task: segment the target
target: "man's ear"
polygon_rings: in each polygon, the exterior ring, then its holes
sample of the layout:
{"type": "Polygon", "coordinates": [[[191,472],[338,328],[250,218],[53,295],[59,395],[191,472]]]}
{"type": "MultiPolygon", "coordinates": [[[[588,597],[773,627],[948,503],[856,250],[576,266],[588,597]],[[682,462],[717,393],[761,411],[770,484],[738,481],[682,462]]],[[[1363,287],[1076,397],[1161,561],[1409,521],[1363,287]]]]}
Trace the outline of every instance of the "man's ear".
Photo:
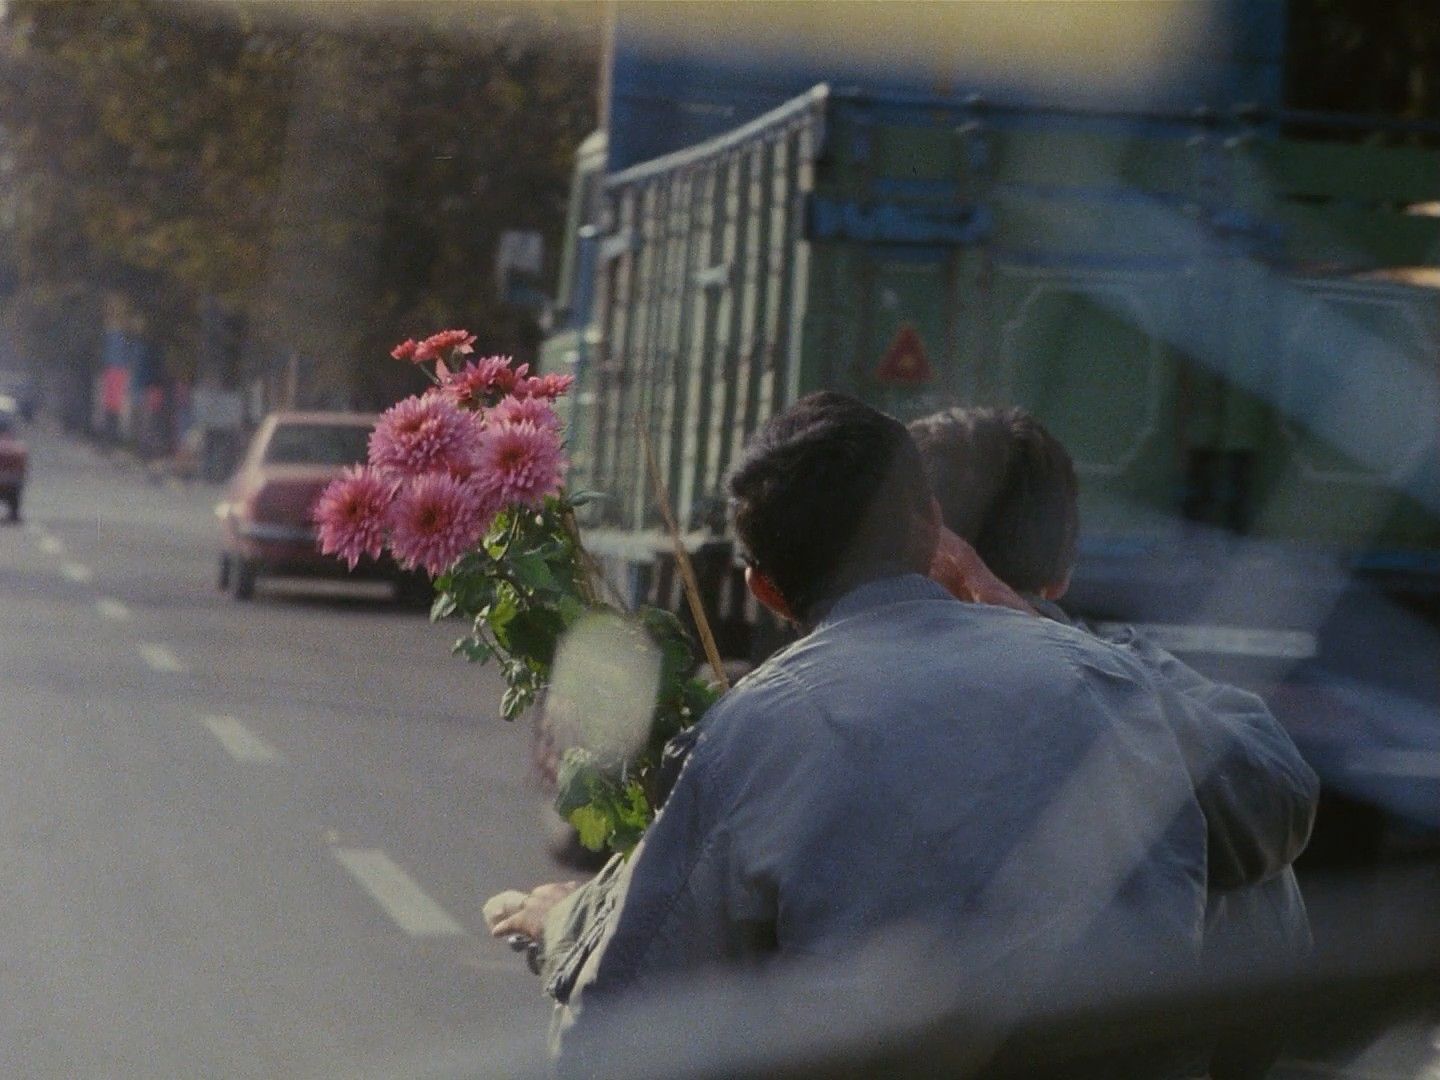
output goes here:
{"type": "Polygon", "coordinates": [[[745,573],[746,584],[753,596],[763,605],[785,621],[798,622],[788,603],[769,577],[753,566],[747,566],[745,573]]]}
{"type": "Polygon", "coordinates": [[[916,538],[917,555],[921,556],[921,561],[927,568],[932,564],[939,546],[943,525],[943,512],[937,498],[932,495],[922,517],[918,523],[918,534],[916,538]]]}
{"type": "Polygon", "coordinates": [[[1073,568],[1067,570],[1059,580],[1043,587],[1039,590],[1040,596],[1051,602],[1057,602],[1065,595],[1071,583],[1073,568]]]}

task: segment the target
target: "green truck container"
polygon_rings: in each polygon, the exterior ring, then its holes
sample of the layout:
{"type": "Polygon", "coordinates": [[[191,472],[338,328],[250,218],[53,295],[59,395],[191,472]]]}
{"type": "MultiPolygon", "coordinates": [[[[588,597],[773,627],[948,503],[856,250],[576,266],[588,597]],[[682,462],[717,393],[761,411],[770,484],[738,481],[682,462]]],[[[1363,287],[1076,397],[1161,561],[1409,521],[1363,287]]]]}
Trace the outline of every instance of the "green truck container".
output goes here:
{"type": "Polygon", "coordinates": [[[1263,124],[1166,117],[1115,120],[833,92],[822,86],[728,135],[607,177],[595,143],[583,158],[571,235],[593,248],[593,325],[548,343],[547,365],[572,364],[580,379],[570,420],[575,485],[605,492],[584,524],[597,551],[642,564],[668,548],[641,454],[640,428],[649,433],[679,516],[697,545],[717,518],[724,475],[752,431],[778,408],[815,388],[845,389],[906,419],[957,403],[1018,403],[1036,412],[1071,449],[1081,473],[1087,543],[1094,549],[1176,538],[1197,521],[1351,553],[1411,553],[1422,563],[1440,544],[1434,488],[1436,292],[1408,282],[1440,258],[1440,218],[1415,212],[1440,194],[1440,157],[1428,150],[1288,139],[1263,124]]]}

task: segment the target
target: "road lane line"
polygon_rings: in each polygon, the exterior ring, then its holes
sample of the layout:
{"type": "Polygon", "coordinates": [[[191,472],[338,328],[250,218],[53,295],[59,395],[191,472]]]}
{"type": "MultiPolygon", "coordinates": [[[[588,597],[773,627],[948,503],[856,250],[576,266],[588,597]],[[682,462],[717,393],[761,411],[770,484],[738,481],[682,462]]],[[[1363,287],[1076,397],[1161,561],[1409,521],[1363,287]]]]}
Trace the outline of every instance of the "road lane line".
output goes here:
{"type": "Polygon", "coordinates": [[[333,855],[361,886],[405,933],[415,937],[462,936],[466,931],[380,849],[340,848],[331,848],[333,855]]]}
{"type": "Polygon", "coordinates": [[[101,598],[96,603],[96,608],[101,616],[112,621],[127,621],[131,616],[130,609],[120,601],[109,598],[101,598]]]}
{"type": "Polygon", "coordinates": [[[71,562],[65,562],[61,568],[62,575],[69,580],[78,584],[90,584],[94,579],[94,573],[89,567],[82,564],[71,562]]]}
{"type": "Polygon", "coordinates": [[[165,673],[183,673],[188,669],[169,648],[163,644],[147,643],[137,644],[137,650],[144,662],[154,671],[165,673]]]}
{"type": "Polygon", "coordinates": [[[64,544],[57,538],[47,534],[41,534],[39,541],[39,545],[42,552],[53,556],[62,554],[64,550],[64,544]]]}
{"type": "Polygon", "coordinates": [[[202,722],[235,760],[242,762],[284,764],[285,760],[283,754],[233,716],[209,715],[202,717],[202,722]]]}

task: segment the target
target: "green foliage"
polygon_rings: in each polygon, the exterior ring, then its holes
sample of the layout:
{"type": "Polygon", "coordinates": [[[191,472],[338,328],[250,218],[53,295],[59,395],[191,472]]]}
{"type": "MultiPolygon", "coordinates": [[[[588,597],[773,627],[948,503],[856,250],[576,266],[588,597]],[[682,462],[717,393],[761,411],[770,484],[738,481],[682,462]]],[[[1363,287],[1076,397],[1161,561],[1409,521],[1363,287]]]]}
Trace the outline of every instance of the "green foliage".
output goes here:
{"type": "Polygon", "coordinates": [[[507,686],[501,702],[502,717],[512,721],[540,701],[549,687],[557,650],[566,633],[583,619],[602,612],[627,621],[637,635],[636,664],[642,664],[649,649],[637,646],[647,640],[659,658],[658,682],[649,728],[643,744],[621,759],[602,759],[588,748],[567,748],[559,771],[556,809],[575,827],[582,843],[595,850],[630,852],[653,817],[658,799],[658,771],[665,742],[698,720],[719,694],[711,684],[693,675],[697,663],[695,646],[674,613],[647,607],[629,616],[596,599],[584,568],[584,554],[569,523],[573,499],[551,498],[540,512],[503,513],[479,546],[434,582],[438,593],[431,610],[432,619],[460,618],[468,622],[471,630],[454,644],[454,653],[479,663],[496,660],[507,686]]]}
{"type": "Polygon", "coordinates": [[[76,292],[118,295],[132,311],[130,330],[163,346],[173,375],[193,376],[200,351],[200,303],[212,297],[230,314],[247,316],[246,338],[265,352],[301,355],[300,403],[343,398],[382,406],[415,389],[413,370],[358,362],[421,326],[480,325],[479,351],[529,354],[539,339],[532,319],[494,294],[491,254],[504,229],[537,229],[557,252],[574,148],[593,127],[600,10],[585,5],[475,4],[278,5],[262,3],[169,4],[148,0],[55,3],[13,0],[0,17],[0,121],[6,133],[8,230],[0,257],[13,260],[38,356],[52,363],[58,352],[47,326],[74,315],[76,292]]]}
{"type": "Polygon", "coordinates": [[[561,764],[556,809],[576,828],[581,844],[594,851],[606,849],[628,855],[639,841],[654,814],[645,789],[640,781],[619,776],[584,749],[572,748],[566,752],[561,764]]]}

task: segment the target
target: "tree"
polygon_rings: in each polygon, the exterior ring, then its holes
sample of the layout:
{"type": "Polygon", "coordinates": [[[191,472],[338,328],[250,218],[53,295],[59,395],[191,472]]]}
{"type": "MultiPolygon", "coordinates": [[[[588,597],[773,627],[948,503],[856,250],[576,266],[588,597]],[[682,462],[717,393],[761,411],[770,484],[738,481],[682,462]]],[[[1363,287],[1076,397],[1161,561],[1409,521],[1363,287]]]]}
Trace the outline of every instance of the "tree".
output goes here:
{"type": "Polygon", "coordinates": [[[19,300],[43,323],[54,323],[77,297],[119,292],[141,315],[146,336],[163,346],[171,374],[193,376],[205,304],[247,316],[251,352],[263,372],[268,356],[298,356],[303,399],[384,402],[409,388],[404,371],[377,362],[397,337],[452,324],[470,325],[496,351],[523,351],[534,344],[534,326],[492,296],[489,268],[494,245],[504,227],[536,227],[558,238],[572,149],[592,124],[598,28],[594,9],[466,4],[348,7],[230,3],[159,4],[149,0],[55,4],[13,0],[0,41],[0,120],[13,149],[8,181],[19,300]]]}

